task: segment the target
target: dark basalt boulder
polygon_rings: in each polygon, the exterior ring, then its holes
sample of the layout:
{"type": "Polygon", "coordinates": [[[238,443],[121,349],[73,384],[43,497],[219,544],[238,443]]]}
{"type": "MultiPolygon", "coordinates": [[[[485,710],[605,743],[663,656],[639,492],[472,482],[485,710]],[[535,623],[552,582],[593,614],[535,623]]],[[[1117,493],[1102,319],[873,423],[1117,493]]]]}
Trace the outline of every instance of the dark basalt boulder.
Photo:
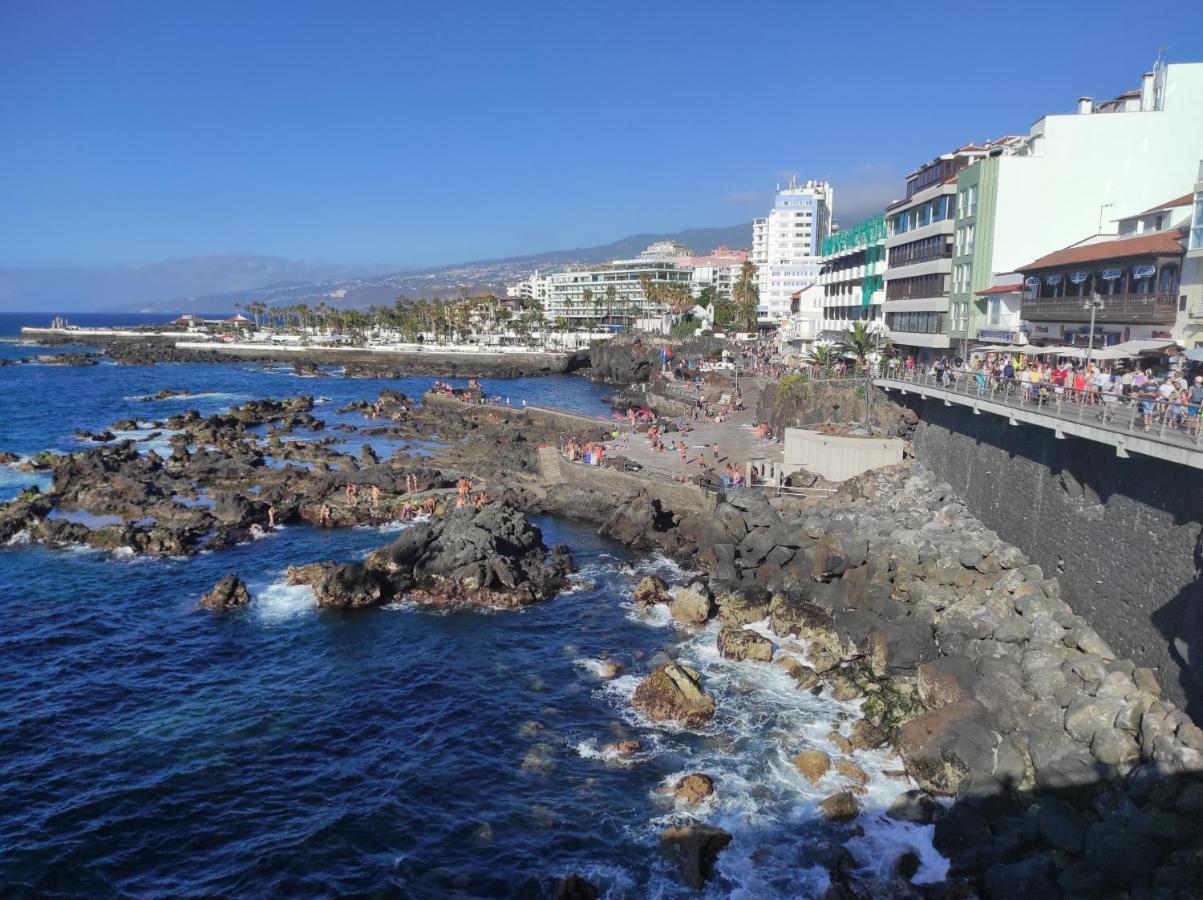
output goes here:
{"type": "Polygon", "coordinates": [[[215,611],[226,611],[249,604],[251,599],[250,595],[244,582],[235,574],[231,573],[225,576],[216,583],[211,591],[203,596],[200,601],[200,605],[204,608],[215,611]]]}
{"type": "Polygon", "coordinates": [[[559,546],[549,552],[543,541],[541,530],[514,508],[504,504],[492,504],[481,509],[459,508],[441,519],[418,523],[402,532],[394,542],[372,553],[363,564],[320,564],[290,570],[290,581],[313,585],[320,606],[345,609],[373,605],[399,596],[438,608],[467,607],[519,608],[550,599],[566,586],[573,564],[567,547],[559,546]]]}
{"type": "Polygon", "coordinates": [[[661,851],[676,867],[683,883],[696,890],[701,890],[712,872],[718,855],[733,839],[731,834],[719,828],[704,824],[691,824],[685,826],[671,827],[662,832],[660,840],[661,851]]]}

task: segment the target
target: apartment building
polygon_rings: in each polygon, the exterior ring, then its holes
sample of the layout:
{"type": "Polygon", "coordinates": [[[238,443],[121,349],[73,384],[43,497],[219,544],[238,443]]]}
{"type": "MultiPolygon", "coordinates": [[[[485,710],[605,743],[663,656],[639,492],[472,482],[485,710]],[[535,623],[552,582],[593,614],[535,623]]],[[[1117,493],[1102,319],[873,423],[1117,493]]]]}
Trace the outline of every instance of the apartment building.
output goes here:
{"type": "Polygon", "coordinates": [[[778,187],[773,208],[766,217],[754,220],[751,259],[757,269],[757,283],[760,301],[759,313],[761,321],[779,323],[790,314],[792,295],[817,282],[821,264],[819,253],[822,242],[832,231],[833,189],[829,183],[811,180],[800,185],[795,178],[783,189],[778,187]]]}
{"type": "Polygon", "coordinates": [[[1140,78],[1140,86],[1101,103],[1082,96],[1072,112],[1042,116],[1025,135],[992,142],[985,156],[957,172],[951,291],[948,331],[952,347],[960,352],[977,343],[996,340],[982,331],[993,330],[990,287],[1019,282],[1017,268],[1055,249],[1117,232],[1117,216],[1152,208],[1180,194],[1190,185],[1203,145],[1203,63],[1159,64],[1140,78]]]}
{"type": "Polygon", "coordinates": [[[821,245],[821,267],[817,282],[821,290],[815,300],[819,304],[815,312],[814,333],[819,341],[835,342],[842,339],[853,322],[861,320],[882,328],[882,305],[884,298],[884,277],[888,264],[886,256],[886,227],[884,214],[878,214],[848,229],[842,229],[826,237],[821,245]]]}
{"type": "Polygon", "coordinates": [[[971,144],[935,158],[912,172],[907,179],[905,197],[887,207],[885,213],[886,233],[885,244],[887,268],[884,275],[884,298],[882,306],[886,329],[901,352],[913,354],[922,359],[945,354],[950,346],[948,330],[949,298],[951,286],[955,210],[958,173],[989,153],[988,147],[971,144]]]}

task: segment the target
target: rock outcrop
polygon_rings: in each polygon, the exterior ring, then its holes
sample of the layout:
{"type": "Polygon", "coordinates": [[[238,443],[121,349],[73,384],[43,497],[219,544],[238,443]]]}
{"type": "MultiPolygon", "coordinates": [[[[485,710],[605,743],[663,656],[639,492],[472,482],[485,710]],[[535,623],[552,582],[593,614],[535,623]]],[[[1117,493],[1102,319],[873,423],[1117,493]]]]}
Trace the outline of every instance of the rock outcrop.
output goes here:
{"type": "Polygon", "coordinates": [[[683,883],[696,890],[702,889],[712,872],[719,853],[732,841],[732,835],[721,829],[703,823],[667,828],[661,835],[660,842],[661,850],[676,867],[683,883]]]}
{"type": "Polygon", "coordinates": [[[235,574],[231,573],[225,576],[216,583],[211,591],[205,594],[200,601],[200,606],[215,611],[226,611],[249,604],[251,600],[250,595],[244,582],[235,574]]]}
{"type": "Polygon", "coordinates": [[[651,719],[657,721],[673,721],[686,726],[698,726],[708,721],[714,716],[715,706],[713,698],[702,689],[699,674],[691,668],[671,662],[658,668],[641,681],[636,689],[632,702],[635,708],[651,719]]]}
{"type": "Polygon", "coordinates": [[[416,523],[390,544],[370,554],[364,563],[313,566],[294,570],[293,580],[313,585],[320,606],[344,609],[368,606],[399,597],[437,608],[474,607],[515,609],[550,599],[565,587],[573,566],[568,548],[561,546],[548,551],[539,528],[529,523],[521,513],[506,504],[493,504],[477,510],[465,506],[440,519],[416,523]]]}

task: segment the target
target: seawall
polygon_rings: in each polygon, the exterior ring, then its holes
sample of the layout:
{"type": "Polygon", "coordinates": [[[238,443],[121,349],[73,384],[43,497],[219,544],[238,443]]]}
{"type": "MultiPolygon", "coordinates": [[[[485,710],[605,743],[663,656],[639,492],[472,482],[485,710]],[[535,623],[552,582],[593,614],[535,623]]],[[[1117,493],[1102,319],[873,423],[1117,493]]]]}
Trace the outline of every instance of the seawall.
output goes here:
{"type": "Polygon", "coordinates": [[[1010,426],[1005,418],[942,405],[940,401],[907,397],[907,403],[921,419],[913,436],[916,457],[925,467],[952,486],[974,514],[1006,540],[1019,546],[1049,574],[1059,576],[1072,609],[1087,619],[1120,654],[1161,671],[1165,690],[1197,719],[1203,718],[1203,580],[1199,577],[1203,555],[1203,471],[1146,457],[1117,458],[1112,447],[1077,438],[1058,440],[1050,430],[1028,425],[1010,426]]]}

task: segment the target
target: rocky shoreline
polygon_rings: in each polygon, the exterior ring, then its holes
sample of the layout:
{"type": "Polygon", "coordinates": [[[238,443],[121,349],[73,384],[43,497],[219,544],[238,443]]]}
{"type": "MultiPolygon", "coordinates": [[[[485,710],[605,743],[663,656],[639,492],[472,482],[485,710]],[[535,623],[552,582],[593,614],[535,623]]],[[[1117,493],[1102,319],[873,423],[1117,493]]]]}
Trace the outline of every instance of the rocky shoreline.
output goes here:
{"type": "MultiPolygon", "coordinates": [[[[425,501],[434,513],[358,564],[315,563],[292,571],[293,582],[311,585],[321,606],[348,610],[403,597],[436,607],[471,606],[510,609],[548,600],[563,588],[573,563],[566,549],[549,550],[522,513],[550,513],[593,521],[604,536],[702,567],[705,578],[672,590],[652,579],[638,587],[634,601],[646,607],[664,605],[680,628],[697,629],[717,620],[716,651],[730,661],[780,666],[801,690],[861,704],[861,720],[833,727],[827,739],[840,753],[798,747],[793,765],[813,783],[835,771],[842,786],[819,804],[823,815],[852,829],[862,815],[860,752],[891,747],[918,790],[901,790],[887,816],[934,826],[935,846],[951,860],[950,879],[938,885],[912,885],[913,862],[900,857],[890,892],[899,896],[1195,896],[1203,886],[1203,730],[1161,696],[1155,673],[1121,660],[1061,596],[1060,583],[973,518],[948,488],[912,463],[853,479],[828,500],[774,499],[747,490],[730,496],[709,515],[677,514],[643,492],[620,498],[538,480],[533,450],[558,436],[556,423],[516,411],[451,404],[423,404],[387,390],[372,403],[351,404],[366,416],[361,432],[441,443],[431,457],[400,450],[383,461],[367,446],[355,456],[333,448],[310,398],[253,401],[210,418],[188,411],[150,424],[173,435],[166,459],[122,439],[65,456],[43,454],[22,465],[51,473],[54,486],[45,494],[32,490],[0,508],[0,541],[23,539],[167,556],[217,550],[290,521],[330,527],[391,522],[425,501]],[[466,476],[484,483],[493,497],[482,509],[452,508],[455,484],[466,476]]],[[[695,728],[715,713],[704,678],[679,661],[666,661],[645,671],[631,703],[647,720],[695,728]]],[[[666,831],[661,846],[687,885],[701,886],[732,837],[700,821],[666,831]]],[[[201,601],[210,610],[235,610],[250,598],[234,574],[201,601]]],[[[830,864],[830,898],[869,896],[839,856],[830,864]]],[[[683,791],[696,797],[710,776],[700,771],[683,791]]],[[[571,896],[588,896],[588,882],[576,879],[571,896]]]]}

